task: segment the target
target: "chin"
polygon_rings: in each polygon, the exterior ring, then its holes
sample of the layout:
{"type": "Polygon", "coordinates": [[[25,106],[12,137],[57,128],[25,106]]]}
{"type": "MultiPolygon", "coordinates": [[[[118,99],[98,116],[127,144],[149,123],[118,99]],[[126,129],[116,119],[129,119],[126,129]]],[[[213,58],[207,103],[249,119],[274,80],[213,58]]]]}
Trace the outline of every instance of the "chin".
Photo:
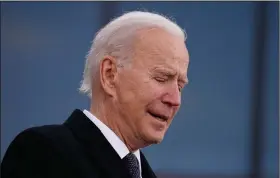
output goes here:
{"type": "Polygon", "coordinates": [[[144,137],[145,142],[150,145],[153,144],[157,144],[161,143],[164,138],[165,132],[163,133],[154,133],[146,134],[144,137]]]}

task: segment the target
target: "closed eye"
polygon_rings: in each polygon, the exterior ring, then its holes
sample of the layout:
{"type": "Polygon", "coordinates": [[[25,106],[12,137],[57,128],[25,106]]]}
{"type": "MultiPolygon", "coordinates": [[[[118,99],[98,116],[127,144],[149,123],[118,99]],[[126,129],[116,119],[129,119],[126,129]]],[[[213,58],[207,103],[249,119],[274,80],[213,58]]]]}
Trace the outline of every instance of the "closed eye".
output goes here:
{"type": "Polygon", "coordinates": [[[179,92],[182,92],[183,88],[183,87],[179,85],[178,88],[179,92]]]}
{"type": "Polygon", "coordinates": [[[181,93],[183,89],[186,85],[187,83],[187,82],[178,81],[178,88],[181,93]]]}
{"type": "Polygon", "coordinates": [[[155,80],[161,83],[162,83],[168,80],[167,78],[159,77],[155,77],[155,80]]]}
{"type": "Polygon", "coordinates": [[[181,92],[182,91],[182,87],[180,86],[178,86],[178,90],[181,92]]]}

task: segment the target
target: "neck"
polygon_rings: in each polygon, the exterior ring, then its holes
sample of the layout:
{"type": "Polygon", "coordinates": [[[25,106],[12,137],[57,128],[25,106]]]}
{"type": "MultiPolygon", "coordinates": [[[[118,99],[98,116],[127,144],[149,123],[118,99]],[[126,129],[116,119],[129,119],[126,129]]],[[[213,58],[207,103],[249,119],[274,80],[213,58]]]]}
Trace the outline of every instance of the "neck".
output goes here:
{"type": "Polygon", "coordinates": [[[108,127],[120,138],[127,147],[130,152],[133,152],[137,150],[142,147],[138,144],[133,144],[139,142],[139,139],[135,138],[133,134],[132,129],[126,123],[117,110],[115,106],[108,97],[107,99],[102,100],[101,102],[95,101],[96,102],[91,102],[90,112],[94,115],[108,127]]]}

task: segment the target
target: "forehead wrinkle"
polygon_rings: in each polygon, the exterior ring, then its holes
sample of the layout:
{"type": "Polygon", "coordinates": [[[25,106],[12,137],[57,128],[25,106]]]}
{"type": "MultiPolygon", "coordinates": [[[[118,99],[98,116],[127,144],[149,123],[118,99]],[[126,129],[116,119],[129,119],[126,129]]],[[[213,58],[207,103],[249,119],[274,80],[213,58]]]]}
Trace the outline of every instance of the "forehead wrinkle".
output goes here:
{"type": "Polygon", "coordinates": [[[174,47],[174,39],[173,35],[172,35],[164,30],[163,30],[159,28],[153,28],[151,29],[146,29],[140,30],[136,36],[135,42],[136,48],[136,50],[140,50],[138,52],[143,53],[141,54],[146,53],[146,55],[156,55],[156,56],[160,55],[164,52],[169,51],[171,54],[174,47]],[[165,44],[170,44],[168,45],[169,47],[168,48],[162,47],[165,46],[167,45],[165,44]]]}
{"type": "Polygon", "coordinates": [[[188,57],[184,55],[185,56],[177,56],[181,54],[182,53],[176,54],[177,50],[182,50],[176,47],[175,43],[177,44],[172,36],[164,34],[164,38],[160,38],[163,34],[158,33],[158,31],[154,30],[147,30],[140,33],[139,33],[136,39],[134,44],[135,50],[134,57],[138,58],[138,62],[142,65],[147,65],[152,67],[147,67],[150,69],[155,68],[151,66],[156,66],[158,68],[166,68],[174,72],[178,71],[177,73],[181,71],[182,71],[182,76],[184,74],[188,71],[183,71],[183,70],[187,69],[188,63],[188,57]],[[186,68],[182,69],[181,66],[186,66],[186,68]],[[185,59],[182,58],[187,58],[185,59]]]}

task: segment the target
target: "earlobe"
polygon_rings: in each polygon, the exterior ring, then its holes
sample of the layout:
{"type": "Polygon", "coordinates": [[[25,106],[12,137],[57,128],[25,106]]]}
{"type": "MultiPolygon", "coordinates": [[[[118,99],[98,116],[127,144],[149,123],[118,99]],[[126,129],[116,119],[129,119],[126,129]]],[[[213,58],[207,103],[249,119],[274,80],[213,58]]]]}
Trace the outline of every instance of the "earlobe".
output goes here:
{"type": "Polygon", "coordinates": [[[100,65],[100,79],[101,85],[104,90],[104,92],[110,95],[111,97],[114,93],[115,89],[115,83],[117,72],[117,67],[115,58],[110,56],[106,56],[101,60],[100,65]]]}

